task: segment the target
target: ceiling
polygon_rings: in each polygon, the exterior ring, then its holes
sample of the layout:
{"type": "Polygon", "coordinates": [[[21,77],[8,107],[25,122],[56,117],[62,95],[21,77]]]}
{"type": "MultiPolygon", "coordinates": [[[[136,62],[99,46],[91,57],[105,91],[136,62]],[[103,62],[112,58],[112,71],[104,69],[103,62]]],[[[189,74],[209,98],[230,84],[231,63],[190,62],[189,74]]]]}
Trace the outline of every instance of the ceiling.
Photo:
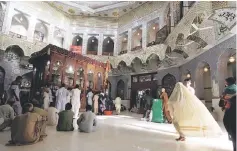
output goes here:
{"type": "Polygon", "coordinates": [[[55,1],[51,2],[45,2],[47,3],[51,6],[55,8],[60,11],[69,15],[76,16],[87,16],[106,17],[115,17],[113,18],[119,17],[129,12],[147,2],[145,1],[98,1],[55,1]]]}

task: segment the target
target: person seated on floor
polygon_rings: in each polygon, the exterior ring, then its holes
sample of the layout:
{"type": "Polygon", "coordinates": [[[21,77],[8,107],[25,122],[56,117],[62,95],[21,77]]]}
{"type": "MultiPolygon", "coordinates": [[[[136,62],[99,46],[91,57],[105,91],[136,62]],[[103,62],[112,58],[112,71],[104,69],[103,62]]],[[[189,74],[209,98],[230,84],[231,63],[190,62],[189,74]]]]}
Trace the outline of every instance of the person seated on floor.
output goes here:
{"type": "Polygon", "coordinates": [[[74,113],[70,110],[72,109],[72,105],[71,103],[67,103],[65,106],[65,110],[60,112],[59,114],[59,118],[57,127],[57,131],[72,131],[74,130],[73,123],[73,119],[74,113]]]}
{"type": "Polygon", "coordinates": [[[42,116],[36,113],[33,113],[34,108],[33,105],[34,104],[28,103],[23,106],[23,114],[15,117],[15,118],[12,123],[11,130],[11,139],[7,145],[9,146],[14,145],[27,145],[37,143],[38,141],[42,141],[45,136],[43,135],[42,134],[42,130],[43,132],[45,131],[43,128],[44,123],[46,123],[46,119],[42,116]]]}
{"type": "Polygon", "coordinates": [[[139,112],[138,111],[138,109],[135,104],[130,110],[130,112],[135,113],[139,112]]]}
{"type": "Polygon", "coordinates": [[[59,119],[58,115],[59,111],[55,108],[55,106],[53,102],[51,102],[49,108],[47,109],[48,113],[47,117],[48,117],[47,125],[52,126],[56,126],[58,122],[58,117],[59,119]]]}
{"type": "Polygon", "coordinates": [[[89,105],[87,105],[86,110],[86,112],[82,113],[80,117],[77,121],[78,127],[79,125],[79,130],[82,132],[88,133],[93,132],[96,130],[97,124],[96,116],[92,111],[92,107],[89,105]]]}
{"type": "Polygon", "coordinates": [[[0,106],[0,131],[2,131],[6,128],[11,126],[12,122],[12,120],[13,120],[15,116],[14,115],[14,109],[12,107],[14,103],[13,101],[8,101],[7,104],[3,105],[0,106]]]}

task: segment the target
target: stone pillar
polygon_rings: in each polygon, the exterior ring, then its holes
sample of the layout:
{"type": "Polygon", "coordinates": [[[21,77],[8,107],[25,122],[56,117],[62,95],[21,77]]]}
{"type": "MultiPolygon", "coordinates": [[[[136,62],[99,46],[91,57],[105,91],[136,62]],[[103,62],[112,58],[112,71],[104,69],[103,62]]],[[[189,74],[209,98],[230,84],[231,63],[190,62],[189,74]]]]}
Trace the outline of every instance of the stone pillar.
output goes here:
{"type": "Polygon", "coordinates": [[[83,40],[82,49],[82,53],[84,56],[87,52],[87,46],[88,38],[88,34],[86,33],[83,34],[83,40]]]}
{"type": "Polygon", "coordinates": [[[48,32],[49,30],[48,35],[48,43],[54,44],[54,32],[55,28],[54,25],[50,24],[49,27],[49,28],[48,32]]]}
{"type": "Polygon", "coordinates": [[[36,23],[36,18],[32,17],[30,17],[29,20],[29,26],[27,32],[27,41],[33,42],[34,38],[34,34],[36,23]]]}
{"type": "Polygon", "coordinates": [[[12,18],[14,14],[14,7],[13,3],[15,2],[8,1],[7,4],[6,11],[3,23],[2,32],[6,34],[10,34],[9,33],[11,26],[12,18]]]}
{"type": "Polygon", "coordinates": [[[175,10],[174,6],[174,2],[172,0],[170,3],[170,8],[171,14],[170,12],[171,17],[170,15],[171,19],[171,33],[173,31],[174,27],[174,10],[175,12],[174,8],[175,10]]]}
{"type": "Polygon", "coordinates": [[[165,19],[164,21],[165,17],[164,19],[164,14],[162,14],[159,18],[159,29],[162,29],[166,24],[165,19]]]}
{"type": "Polygon", "coordinates": [[[130,52],[132,48],[132,29],[129,29],[128,32],[128,47],[127,45],[128,49],[127,47],[128,52],[130,52]]]}
{"type": "Polygon", "coordinates": [[[188,12],[189,8],[189,6],[188,1],[183,1],[183,6],[184,4],[183,11],[184,9],[183,16],[188,12]]]}
{"type": "Polygon", "coordinates": [[[101,55],[102,55],[102,50],[103,52],[102,48],[103,50],[103,41],[104,39],[103,34],[100,33],[99,35],[98,44],[98,53],[96,54],[101,55]]]}
{"type": "Polygon", "coordinates": [[[142,26],[142,47],[144,50],[147,46],[147,33],[148,35],[147,30],[147,23],[144,23],[142,26]]]}
{"type": "Polygon", "coordinates": [[[118,48],[119,38],[118,40],[119,37],[117,33],[116,33],[114,37],[114,51],[113,56],[117,56],[118,54],[118,48]]]}

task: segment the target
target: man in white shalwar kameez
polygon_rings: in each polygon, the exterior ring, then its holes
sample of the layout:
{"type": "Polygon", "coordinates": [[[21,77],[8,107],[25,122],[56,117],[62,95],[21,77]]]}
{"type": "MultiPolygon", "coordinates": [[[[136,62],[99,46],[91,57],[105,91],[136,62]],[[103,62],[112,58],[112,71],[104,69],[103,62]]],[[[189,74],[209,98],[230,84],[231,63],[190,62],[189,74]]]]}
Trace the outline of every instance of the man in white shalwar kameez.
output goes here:
{"type": "Polygon", "coordinates": [[[79,89],[79,85],[77,84],[75,88],[75,89],[72,90],[72,97],[71,101],[72,105],[72,110],[74,113],[74,118],[78,118],[79,111],[81,104],[80,100],[81,90],[79,89]]]}
{"type": "Polygon", "coordinates": [[[65,110],[65,106],[68,102],[67,98],[69,94],[68,90],[65,88],[65,84],[62,84],[61,88],[56,91],[56,109],[57,107],[58,111],[62,111],[65,110]]]}
{"type": "Polygon", "coordinates": [[[185,136],[200,136],[205,137],[220,136],[222,133],[221,129],[208,110],[204,104],[191,92],[181,83],[179,81],[175,86],[175,87],[169,99],[169,103],[168,103],[171,114],[173,117],[173,123],[175,128],[179,134],[181,136],[175,140],[179,141],[183,141],[185,140],[185,136]]]}

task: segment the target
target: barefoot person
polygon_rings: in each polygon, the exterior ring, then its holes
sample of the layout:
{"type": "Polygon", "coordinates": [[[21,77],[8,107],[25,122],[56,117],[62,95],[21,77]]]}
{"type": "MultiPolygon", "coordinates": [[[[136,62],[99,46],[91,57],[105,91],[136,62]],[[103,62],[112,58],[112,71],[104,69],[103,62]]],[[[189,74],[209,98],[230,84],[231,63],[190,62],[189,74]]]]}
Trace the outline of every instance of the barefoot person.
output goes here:
{"type": "Polygon", "coordinates": [[[172,123],[172,121],[169,110],[168,109],[168,94],[166,92],[164,88],[162,88],[161,92],[162,90],[162,93],[160,97],[162,100],[162,105],[163,113],[165,117],[168,122],[168,123],[172,123]]]}
{"type": "Polygon", "coordinates": [[[201,101],[182,84],[183,83],[178,82],[175,86],[175,87],[169,99],[169,106],[171,114],[173,117],[173,123],[175,128],[179,134],[181,136],[175,140],[179,141],[183,141],[185,140],[185,136],[216,136],[221,135],[222,132],[219,126],[210,113],[201,101]]]}

